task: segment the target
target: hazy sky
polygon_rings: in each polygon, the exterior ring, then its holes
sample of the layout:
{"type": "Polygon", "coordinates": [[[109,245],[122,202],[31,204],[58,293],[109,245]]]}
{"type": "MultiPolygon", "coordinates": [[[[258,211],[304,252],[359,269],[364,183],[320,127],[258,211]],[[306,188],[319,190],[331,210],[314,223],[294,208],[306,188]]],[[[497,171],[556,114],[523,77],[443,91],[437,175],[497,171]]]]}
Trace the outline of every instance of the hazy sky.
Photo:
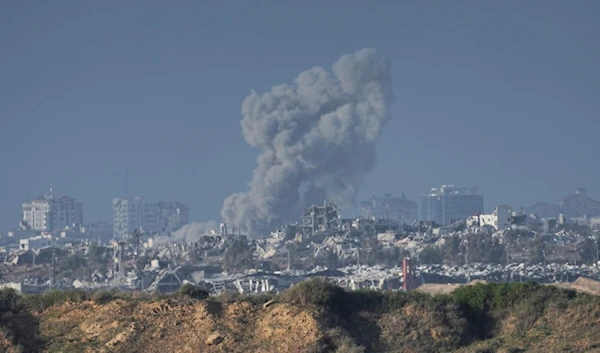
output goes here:
{"type": "Polygon", "coordinates": [[[555,202],[576,187],[588,187],[590,195],[600,197],[600,167],[598,163],[600,120],[600,1],[296,1],[5,1],[0,3],[0,232],[19,223],[21,202],[42,194],[48,184],[58,193],[71,195],[84,203],[86,221],[111,220],[111,198],[123,195],[125,166],[129,164],[129,194],[190,203],[195,221],[219,218],[224,197],[247,189],[257,154],[241,137],[241,103],[252,88],[262,93],[273,85],[291,81],[300,72],[317,65],[329,68],[340,55],[367,47],[375,48],[391,61],[395,98],[391,120],[378,145],[378,164],[361,191],[362,198],[385,192],[402,193],[413,199],[440,184],[479,185],[486,198],[486,209],[497,203],[508,203],[517,207],[539,201],[555,202]]]}

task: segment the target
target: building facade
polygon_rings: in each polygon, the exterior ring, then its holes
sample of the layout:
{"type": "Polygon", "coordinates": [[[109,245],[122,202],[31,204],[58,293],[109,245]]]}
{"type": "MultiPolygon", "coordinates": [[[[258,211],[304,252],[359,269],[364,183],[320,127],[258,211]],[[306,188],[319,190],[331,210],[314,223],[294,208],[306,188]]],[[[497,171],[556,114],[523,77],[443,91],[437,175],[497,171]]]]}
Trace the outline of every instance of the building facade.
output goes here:
{"type": "Polygon", "coordinates": [[[64,196],[56,198],[53,195],[49,194],[45,196],[22,204],[22,221],[26,226],[35,231],[48,231],[60,230],[77,225],[83,224],[83,207],[81,203],[70,197],[64,196]]]}
{"type": "Polygon", "coordinates": [[[439,188],[432,188],[428,194],[422,196],[421,201],[421,220],[434,222],[440,225],[447,225],[460,220],[465,220],[474,215],[483,213],[484,207],[483,197],[477,188],[458,188],[451,185],[443,185],[439,188]]]}
{"type": "Polygon", "coordinates": [[[158,202],[156,205],[159,220],[158,222],[160,231],[166,234],[170,234],[180,229],[185,225],[189,223],[190,209],[187,204],[179,202],[158,202]]]}
{"type": "Polygon", "coordinates": [[[118,238],[131,233],[136,229],[143,228],[143,206],[144,202],[143,198],[135,198],[131,199],[119,198],[115,198],[112,205],[113,211],[113,237],[118,238]]]}
{"type": "Polygon", "coordinates": [[[511,207],[507,205],[498,205],[491,214],[482,214],[470,216],[467,220],[467,226],[489,226],[493,227],[497,230],[501,230],[510,228],[513,223],[514,218],[520,215],[516,212],[512,211],[511,207]]]}
{"type": "Polygon", "coordinates": [[[381,197],[376,197],[374,196],[368,201],[361,202],[361,216],[364,218],[385,218],[396,219],[405,223],[414,223],[418,218],[418,206],[416,202],[408,199],[403,194],[401,197],[393,196],[389,193],[381,197]]]}
{"type": "Polygon", "coordinates": [[[184,225],[189,223],[189,208],[186,204],[179,202],[146,202],[144,198],[137,197],[132,199],[117,198],[113,199],[113,237],[119,238],[124,235],[133,233],[134,229],[139,229],[147,234],[170,234],[179,229],[184,225]]]}

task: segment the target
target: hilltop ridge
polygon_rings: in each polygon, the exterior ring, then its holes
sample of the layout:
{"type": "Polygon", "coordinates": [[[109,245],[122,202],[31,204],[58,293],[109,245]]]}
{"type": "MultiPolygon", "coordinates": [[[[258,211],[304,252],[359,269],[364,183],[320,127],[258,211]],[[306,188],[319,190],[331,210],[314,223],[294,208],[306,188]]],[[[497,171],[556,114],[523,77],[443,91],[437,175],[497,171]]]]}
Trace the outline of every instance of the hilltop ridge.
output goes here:
{"type": "Polygon", "coordinates": [[[0,350],[8,352],[263,352],[328,352],[349,353],[372,352],[565,352],[600,352],[600,338],[597,334],[600,320],[600,297],[567,289],[530,283],[514,284],[476,284],[460,287],[448,294],[434,296],[417,292],[401,292],[347,291],[320,280],[310,280],[299,284],[280,294],[244,297],[229,293],[219,298],[209,298],[200,290],[189,290],[168,296],[150,296],[111,292],[52,292],[42,295],[21,296],[10,290],[3,290],[0,299],[0,350]]]}

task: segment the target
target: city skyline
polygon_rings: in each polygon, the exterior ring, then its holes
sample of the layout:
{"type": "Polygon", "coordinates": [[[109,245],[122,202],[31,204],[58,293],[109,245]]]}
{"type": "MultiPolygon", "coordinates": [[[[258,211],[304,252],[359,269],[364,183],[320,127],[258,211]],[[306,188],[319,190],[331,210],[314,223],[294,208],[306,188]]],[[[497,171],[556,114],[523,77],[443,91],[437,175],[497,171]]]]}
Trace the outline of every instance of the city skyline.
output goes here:
{"type": "Polygon", "coordinates": [[[414,200],[435,184],[481,185],[488,211],[496,204],[523,206],[539,201],[554,202],[576,187],[588,187],[590,196],[599,199],[600,168],[594,162],[598,144],[595,134],[600,108],[596,97],[600,96],[600,46],[595,35],[600,29],[595,14],[600,10],[598,2],[578,2],[565,7],[560,1],[531,1],[526,4],[485,2],[443,3],[432,6],[420,3],[353,4],[340,1],[293,4],[198,4],[169,8],[153,3],[116,9],[114,3],[7,4],[0,13],[0,21],[7,25],[0,38],[5,54],[0,59],[0,195],[0,232],[5,232],[19,216],[19,205],[49,183],[86,204],[86,218],[110,221],[112,197],[122,194],[125,164],[129,166],[130,194],[141,195],[151,191],[157,199],[187,200],[192,210],[191,220],[220,219],[224,201],[230,194],[247,190],[259,151],[241,135],[242,105],[253,89],[260,98],[280,83],[294,84],[294,77],[319,65],[328,73],[340,56],[372,47],[390,62],[394,99],[388,110],[389,118],[376,145],[376,165],[359,185],[357,202],[385,192],[404,193],[414,200]],[[221,30],[207,32],[207,26],[221,30]]]}
{"type": "MultiPolygon", "coordinates": [[[[552,218],[562,213],[569,217],[583,217],[582,208],[591,210],[590,216],[600,215],[600,202],[591,197],[586,188],[576,188],[559,198],[554,202],[537,201],[523,206],[517,206],[506,203],[481,208],[469,202],[465,209],[457,213],[454,218],[447,220],[440,215],[435,215],[424,211],[425,199],[445,194],[471,194],[480,196],[479,202],[489,204],[478,186],[469,188],[465,187],[457,187],[451,184],[442,184],[441,187],[434,187],[425,193],[421,193],[419,198],[412,199],[403,192],[399,195],[387,192],[380,195],[373,195],[357,202],[358,210],[352,215],[346,210],[340,209],[344,217],[356,217],[397,218],[409,224],[416,220],[421,221],[434,221],[438,224],[445,225],[454,220],[465,219],[473,215],[493,212],[499,206],[507,206],[514,210],[524,210],[528,214],[534,214],[546,218],[552,218]]],[[[69,211],[60,211],[66,213],[50,227],[36,227],[34,223],[29,225],[33,231],[51,231],[74,225],[82,226],[100,223],[111,224],[114,228],[113,235],[118,237],[137,229],[147,230],[151,234],[168,234],[178,230],[185,225],[197,222],[222,222],[222,220],[191,219],[191,209],[185,201],[152,201],[156,198],[132,196],[127,198],[121,197],[112,198],[111,218],[107,220],[89,217],[82,222],[69,222],[69,211]],[[134,221],[123,220],[128,225],[117,231],[120,222],[116,221],[117,204],[122,203],[122,207],[128,208],[126,200],[132,202],[141,207],[142,211],[135,208],[131,211],[136,214],[134,221]],[[150,220],[146,220],[145,212],[151,213],[150,220]]],[[[44,195],[24,201],[21,205],[21,216],[2,233],[17,229],[20,223],[35,216],[29,210],[32,206],[51,201],[58,205],[64,202],[75,206],[76,220],[83,220],[84,203],[66,193],[59,193],[55,195],[52,187],[48,187],[44,195]]],[[[44,209],[47,213],[51,206],[47,205],[44,209]]],[[[437,208],[444,207],[442,202],[437,208]]]]}

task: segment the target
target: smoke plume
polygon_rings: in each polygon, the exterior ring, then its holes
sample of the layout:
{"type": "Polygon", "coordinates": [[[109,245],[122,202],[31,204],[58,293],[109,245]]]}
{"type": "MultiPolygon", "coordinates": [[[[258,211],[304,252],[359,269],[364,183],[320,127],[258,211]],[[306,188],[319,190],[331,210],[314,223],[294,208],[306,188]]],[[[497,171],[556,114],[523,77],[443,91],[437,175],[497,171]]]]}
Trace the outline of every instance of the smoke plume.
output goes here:
{"type": "Polygon", "coordinates": [[[259,148],[260,152],[248,191],[233,194],[226,198],[221,214],[228,227],[236,227],[248,235],[260,235],[271,228],[298,216],[298,207],[308,202],[321,202],[325,199],[335,201],[342,207],[354,204],[358,189],[367,174],[376,166],[376,141],[388,117],[387,108],[392,99],[390,65],[374,49],[365,49],[343,56],[335,62],[331,72],[319,66],[301,73],[292,83],[273,86],[270,91],[262,94],[252,91],[242,104],[242,118],[241,125],[244,138],[251,146],[259,148]]]}
{"type": "Polygon", "coordinates": [[[171,237],[163,236],[155,237],[154,242],[158,244],[169,242],[175,242],[186,243],[195,241],[200,239],[204,235],[205,235],[211,231],[219,231],[219,224],[215,221],[211,220],[206,222],[193,222],[184,226],[178,230],[172,233],[171,237]]]}

